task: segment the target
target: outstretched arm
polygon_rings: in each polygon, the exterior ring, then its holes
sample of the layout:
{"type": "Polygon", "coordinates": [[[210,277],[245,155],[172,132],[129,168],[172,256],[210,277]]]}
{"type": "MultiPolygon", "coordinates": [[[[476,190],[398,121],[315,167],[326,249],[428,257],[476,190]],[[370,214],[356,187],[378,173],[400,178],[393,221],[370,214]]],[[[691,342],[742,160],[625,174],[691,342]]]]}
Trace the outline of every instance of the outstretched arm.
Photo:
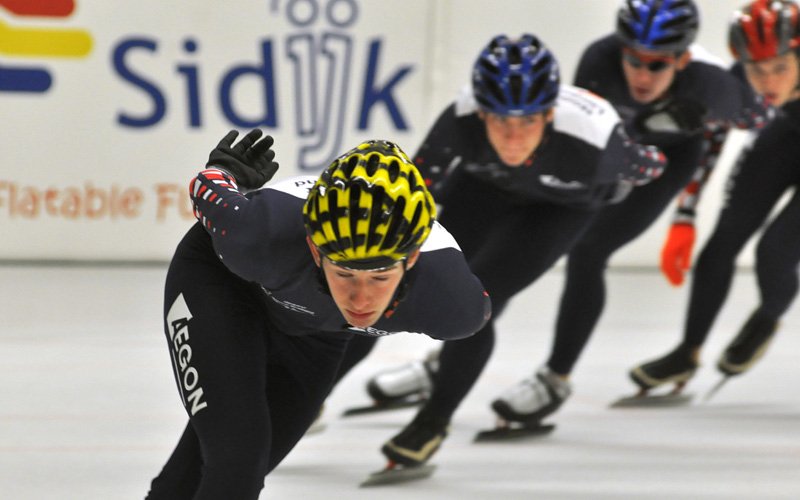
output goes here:
{"type": "Polygon", "coordinates": [[[232,271],[244,278],[252,278],[252,269],[267,246],[262,235],[267,234],[270,220],[263,207],[259,210],[258,203],[245,197],[241,190],[260,186],[270,179],[279,166],[274,161],[274,152],[270,149],[273,142],[271,136],[257,142],[262,133],[256,130],[246,135],[236,146],[232,145],[238,133],[230,131],[211,153],[205,170],[201,171],[190,183],[190,194],[195,216],[212,239],[214,247],[218,255],[232,271]]]}
{"type": "Polygon", "coordinates": [[[668,281],[675,286],[679,286],[684,282],[685,276],[690,267],[693,249],[696,238],[694,222],[696,215],[696,208],[699,202],[702,191],[717,163],[729,129],[725,126],[716,126],[709,129],[706,133],[706,150],[692,180],[678,198],[678,206],[665,242],[662,248],[660,269],[668,281]]]}

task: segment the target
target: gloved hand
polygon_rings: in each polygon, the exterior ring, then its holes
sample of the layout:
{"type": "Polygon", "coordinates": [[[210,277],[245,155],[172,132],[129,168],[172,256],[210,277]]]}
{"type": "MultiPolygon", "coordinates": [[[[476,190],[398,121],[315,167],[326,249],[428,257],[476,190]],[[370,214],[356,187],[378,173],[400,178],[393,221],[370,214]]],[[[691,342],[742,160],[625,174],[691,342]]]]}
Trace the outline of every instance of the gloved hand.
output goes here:
{"type": "Polygon", "coordinates": [[[693,133],[699,131],[704,125],[704,118],[707,113],[706,108],[696,100],[688,98],[666,99],[657,102],[634,118],[634,123],[641,132],[693,133]]]}
{"type": "Polygon", "coordinates": [[[231,147],[239,133],[234,130],[230,131],[210,154],[206,167],[210,168],[217,167],[232,175],[239,187],[248,190],[259,188],[272,178],[278,168],[278,163],[274,161],[275,152],[271,148],[274,142],[273,138],[268,135],[261,141],[257,142],[263,132],[255,128],[242,138],[235,146],[231,147]]]}
{"type": "Polygon", "coordinates": [[[671,226],[668,234],[667,239],[662,249],[661,260],[661,271],[672,285],[679,286],[683,283],[686,273],[690,267],[693,247],[696,237],[696,232],[693,224],[681,223],[676,223],[671,226]]]}

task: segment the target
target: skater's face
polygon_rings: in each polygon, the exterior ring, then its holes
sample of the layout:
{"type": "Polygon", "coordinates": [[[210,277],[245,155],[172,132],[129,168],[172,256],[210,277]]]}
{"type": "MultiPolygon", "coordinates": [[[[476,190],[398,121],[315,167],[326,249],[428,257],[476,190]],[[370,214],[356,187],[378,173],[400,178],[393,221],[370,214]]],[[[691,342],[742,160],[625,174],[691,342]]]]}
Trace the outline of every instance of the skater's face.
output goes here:
{"type": "Polygon", "coordinates": [[[644,104],[654,101],[662,96],[672,84],[678,71],[682,70],[689,62],[690,56],[688,51],[684,52],[679,56],[671,52],[641,51],[623,47],[622,67],[630,95],[635,101],[644,104]]]}
{"type": "Polygon", "coordinates": [[[747,79],[754,91],[762,95],[770,104],[779,107],[788,101],[800,97],[800,92],[797,88],[800,77],[800,64],[798,64],[798,57],[793,51],[774,58],[758,61],[745,63],[744,66],[747,79]]]}
{"type": "MultiPolygon", "coordinates": [[[[363,328],[373,325],[379,320],[388,307],[405,272],[402,262],[397,262],[392,266],[376,270],[354,270],[339,266],[326,257],[321,256],[318,250],[313,244],[309,242],[316,264],[322,268],[332,297],[341,313],[349,324],[356,327],[363,328]]],[[[419,249],[408,257],[406,268],[409,269],[415,265],[419,255],[419,249]]]]}
{"type": "Polygon", "coordinates": [[[520,166],[529,159],[542,140],[546,126],[553,119],[553,110],[519,117],[514,117],[484,112],[478,114],[484,121],[489,142],[504,164],[513,167],[520,166]]]}

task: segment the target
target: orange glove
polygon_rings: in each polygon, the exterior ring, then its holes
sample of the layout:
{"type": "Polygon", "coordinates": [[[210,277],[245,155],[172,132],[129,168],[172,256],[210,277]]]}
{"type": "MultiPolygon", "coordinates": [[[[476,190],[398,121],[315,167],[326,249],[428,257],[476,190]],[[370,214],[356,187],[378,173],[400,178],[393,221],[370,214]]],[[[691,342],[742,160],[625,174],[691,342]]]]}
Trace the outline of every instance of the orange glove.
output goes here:
{"type": "Polygon", "coordinates": [[[695,229],[692,224],[681,223],[677,223],[672,225],[668,234],[667,239],[662,249],[661,258],[661,270],[669,282],[676,286],[680,286],[683,282],[685,277],[685,273],[689,270],[692,256],[692,251],[696,236],[695,229]]]}

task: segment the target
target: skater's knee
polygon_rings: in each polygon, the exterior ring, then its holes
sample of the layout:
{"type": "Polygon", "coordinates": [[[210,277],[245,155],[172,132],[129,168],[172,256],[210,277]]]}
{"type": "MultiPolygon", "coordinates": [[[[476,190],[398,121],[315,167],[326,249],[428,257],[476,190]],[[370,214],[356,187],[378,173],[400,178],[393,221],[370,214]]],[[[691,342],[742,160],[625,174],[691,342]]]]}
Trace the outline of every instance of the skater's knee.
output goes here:
{"type": "Polygon", "coordinates": [[[792,271],[796,269],[797,263],[795,257],[789,258],[785,257],[786,253],[786,244],[764,236],[758,243],[755,249],[755,257],[756,269],[759,274],[767,274],[771,273],[790,274],[788,271],[792,271]]]}
{"type": "Polygon", "coordinates": [[[227,475],[248,483],[262,481],[269,469],[270,456],[272,445],[266,430],[258,431],[254,431],[245,435],[235,436],[222,436],[210,442],[206,442],[203,446],[204,468],[204,478],[208,473],[215,474],[227,475]]]}
{"type": "Polygon", "coordinates": [[[582,243],[574,248],[569,254],[567,264],[568,269],[570,273],[591,274],[602,274],[606,267],[611,254],[596,246],[582,243]]]}
{"type": "Polygon", "coordinates": [[[231,494],[228,498],[250,498],[251,492],[256,492],[256,496],[251,498],[257,498],[257,494],[263,487],[264,479],[269,471],[269,455],[266,449],[261,447],[257,449],[251,447],[241,449],[239,454],[233,451],[222,453],[215,453],[205,462],[203,470],[203,482],[207,481],[217,484],[223,484],[232,491],[239,491],[242,496],[231,494]]]}
{"type": "Polygon", "coordinates": [[[266,463],[260,464],[243,460],[227,463],[216,463],[204,465],[203,476],[198,494],[203,498],[231,498],[257,500],[263,487],[267,471],[266,463]]]}

